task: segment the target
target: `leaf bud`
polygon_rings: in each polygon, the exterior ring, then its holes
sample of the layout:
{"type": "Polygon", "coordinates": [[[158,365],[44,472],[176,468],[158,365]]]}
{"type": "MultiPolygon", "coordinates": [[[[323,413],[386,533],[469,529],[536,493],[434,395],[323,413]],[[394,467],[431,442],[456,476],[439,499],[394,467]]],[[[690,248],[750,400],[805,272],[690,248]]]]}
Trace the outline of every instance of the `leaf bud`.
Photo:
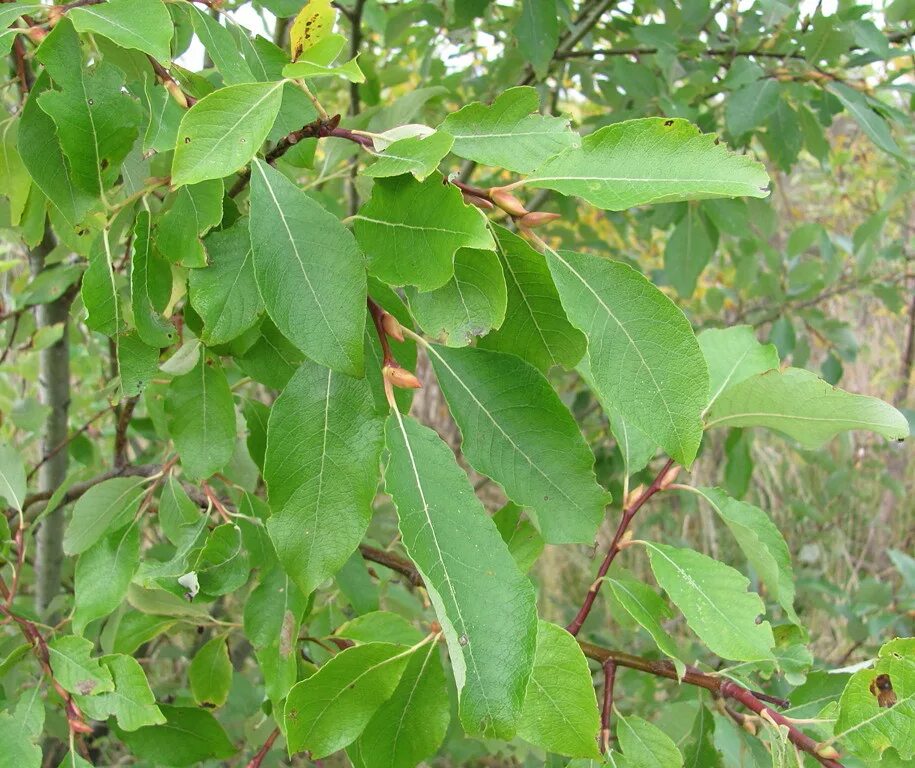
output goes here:
{"type": "Polygon", "coordinates": [[[173,99],[184,109],[188,109],[189,105],[187,98],[180,86],[175,80],[167,79],[163,82],[165,87],[173,99]]]}
{"type": "Polygon", "coordinates": [[[422,387],[421,383],[415,375],[411,372],[398,366],[385,365],[383,369],[383,377],[394,386],[407,389],[418,389],[422,387]]]}
{"type": "Polygon", "coordinates": [[[507,191],[501,187],[493,187],[488,191],[493,202],[500,208],[514,217],[522,217],[528,214],[528,212],[519,198],[507,191]]]}
{"type": "Polygon", "coordinates": [[[673,465],[666,471],[660,480],[658,486],[660,490],[665,490],[671,486],[675,481],[682,468],[680,465],[673,465]]]}
{"type": "Polygon", "coordinates": [[[492,202],[484,198],[469,194],[465,192],[462,195],[465,202],[484,210],[491,210],[495,208],[492,202]]]}
{"type": "Polygon", "coordinates": [[[519,221],[519,225],[530,229],[535,228],[561,218],[561,215],[557,213],[536,211],[525,214],[519,221]]]}
{"type": "Polygon", "coordinates": [[[404,341],[403,329],[399,321],[392,315],[386,311],[382,313],[381,323],[386,334],[391,337],[400,342],[404,341]]]}

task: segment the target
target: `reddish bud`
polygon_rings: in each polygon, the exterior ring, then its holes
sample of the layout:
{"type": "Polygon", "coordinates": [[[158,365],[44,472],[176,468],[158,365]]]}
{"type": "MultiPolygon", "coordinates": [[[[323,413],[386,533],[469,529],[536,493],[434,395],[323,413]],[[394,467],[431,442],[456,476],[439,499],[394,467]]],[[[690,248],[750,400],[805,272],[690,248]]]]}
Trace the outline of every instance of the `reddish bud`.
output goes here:
{"type": "Polygon", "coordinates": [[[623,509],[629,509],[634,504],[643,493],[645,489],[644,484],[640,484],[629,492],[626,496],[623,503],[623,509]]]}
{"type": "Polygon", "coordinates": [[[418,389],[422,387],[421,383],[413,373],[402,368],[386,365],[383,369],[383,377],[392,385],[399,388],[412,389],[418,389]]]}
{"type": "Polygon", "coordinates": [[[484,210],[491,210],[495,208],[492,202],[484,198],[464,192],[462,195],[465,202],[484,210]]]}
{"type": "Polygon", "coordinates": [[[53,27],[58,23],[63,16],[64,12],[64,8],[59,5],[54,5],[48,11],[48,18],[49,26],[53,27]]]}
{"type": "Polygon", "coordinates": [[[386,334],[400,342],[404,342],[403,328],[397,319],[389,313],[383,311],[381,322],[384,330],[386,334]]]}
{"type": "Polygon", "coordinates": [[[26,31],[27,35],[34,44],[40,44],[47,35],[47,31],[43,28],[38,26],[30,26],[26,31]]]}
{"type": "Polygon", "coordinates": [[[493,202],[503,210],[514,217],[523,217],[528,213],[521,200],[503,188],[499,187],[493,187],[488,191],[493,202]]]}
{"type": "Polygon", "coordinates": [[[826,759],[836,760],[840,759],[841,755],[832,745],[826,744],[819,744],[816,749],[816,754],[826,759]]]}
{"type": "Polygon", "coordinates": [[[519,221],[519,225],[530,229],[538,227],[561,218],[560,214],[556,213],[535,211],[525,214],[519,221]]]}
{"type": "Polygon", "coordinates": [[[175,80],[167,79],[163,82],[165,87],[171,96],[183,109],[187,109],[189,105],[187,98],[180,86],[175,80]]]}
{"type": "Polygon", "coordinates": [[[666,471],[660,480],[658,486],[660,490],[665,490],[673,484],[682,468],[680,465],[673,465],[666,471]]]}

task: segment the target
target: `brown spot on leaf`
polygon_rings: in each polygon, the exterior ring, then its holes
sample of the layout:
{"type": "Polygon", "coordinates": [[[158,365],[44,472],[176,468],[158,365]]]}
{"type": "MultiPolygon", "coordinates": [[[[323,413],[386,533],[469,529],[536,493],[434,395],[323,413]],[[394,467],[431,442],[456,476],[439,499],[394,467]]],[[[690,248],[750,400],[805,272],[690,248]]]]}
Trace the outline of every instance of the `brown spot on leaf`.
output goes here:
{"type": "Polygon", "coordinates": [[[888,708],[894,706],[898,700],[894,691],[890,675],[886,674],[880,674],[870,683],[870,691],[877,697],[878,706],[888,708]]]}
{"type": "Polygon", "coordinates": [[[669,127],[673,125],[674,121],[671,119],[669,119],[665,121],[664,124],[665,127],[669,127]]]}

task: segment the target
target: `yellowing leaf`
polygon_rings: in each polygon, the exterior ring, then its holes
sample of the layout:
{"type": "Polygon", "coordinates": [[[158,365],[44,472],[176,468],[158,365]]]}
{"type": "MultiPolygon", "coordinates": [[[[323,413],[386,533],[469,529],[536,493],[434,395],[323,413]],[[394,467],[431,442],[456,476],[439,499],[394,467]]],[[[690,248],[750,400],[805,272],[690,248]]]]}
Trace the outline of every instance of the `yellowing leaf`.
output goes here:
{"type": "Polygon", "coordinates": [[[292,61],[296,61],[303,53],[317,44],[327,35],[332,32],[336,18],[336,13],[331,4],[330,0],[309,0],[296,17],[290,29],[290,44],[292,61]]]}

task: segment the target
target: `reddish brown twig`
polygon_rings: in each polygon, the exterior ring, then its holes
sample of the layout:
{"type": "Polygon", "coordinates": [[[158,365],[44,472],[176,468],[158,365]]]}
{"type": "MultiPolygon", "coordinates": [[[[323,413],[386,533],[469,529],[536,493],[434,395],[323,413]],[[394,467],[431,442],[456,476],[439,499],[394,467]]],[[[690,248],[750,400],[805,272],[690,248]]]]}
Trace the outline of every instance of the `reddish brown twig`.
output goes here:
{"type": "Polygon", "coordinates": [[[114,442],[114,467],[119,468],[126,466],[127,462],[127,448],[128,444],[127,433],[133,413],[139,400],[139,396],[134,396],[127,399],[119,413],[114,442]]]}
{"type": "Polygon", "coordinates": [[[67,446],[80,435],[86,432],[93,424],[112,410],[114,406],[110,405],[95,414],[79,428],[42,457],[38,463],[31,469],[26,478],[31,479],[45,463],[51,459],[67,446]]]}
{"type": "Polygon", "coordinates": [[[582,605],[576,616],[566,628],[573,636],[577,635],[588,616],[592,608],[603,579],[621,548],[622,541],[635,515],[648,500],[661,489],[666,478],[674,463],[670,458],[657,475],[651,485],[647,488],[632,502],[623,508],[619,524],[606,555],[598,570],[597,575],[586,594],[582,605]]]}
{"type": "Polygon", "coordinates": [[[602,754],[606,754],[609,750],[610,740],[610,720],[612,715],[613,703],[613,697],[617,666],[615,661],[610,659],[602,664],[604,676],[604,682],[603,699],[601,711],[601,720],[600,747],[602,754]]]}
{"type": "Polygon", "coordinates": [[[279,728],[275,728],[269,735],[262,746],[247,764],[245,768],[260,768],[263,761],[280,734],[279,728]]]}

